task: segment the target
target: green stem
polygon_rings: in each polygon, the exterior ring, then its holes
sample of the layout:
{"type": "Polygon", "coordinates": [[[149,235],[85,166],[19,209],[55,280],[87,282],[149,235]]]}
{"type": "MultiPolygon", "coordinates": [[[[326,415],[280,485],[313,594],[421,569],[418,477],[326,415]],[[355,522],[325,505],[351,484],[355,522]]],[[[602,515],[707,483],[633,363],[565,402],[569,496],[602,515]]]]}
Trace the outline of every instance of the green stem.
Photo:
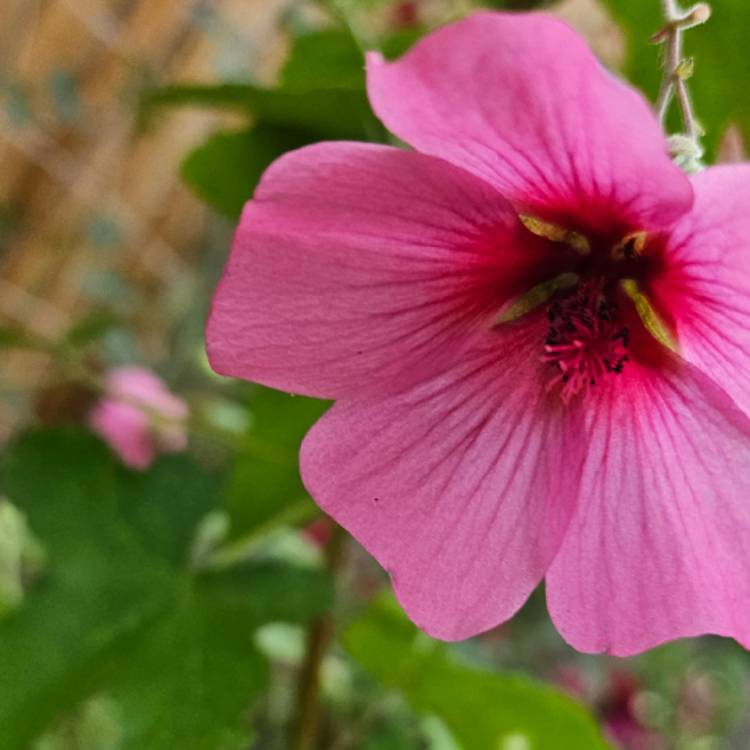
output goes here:
{"type": "MultiPolygon", "coordinates": [[[[318,745],[322,712],[320,700],[320,675],[322,663],[332,637],[334,623],[332,615],[329,613],[316,619],[310,626],[307,633],[305,658],[301,668],[297,692],[297,708],[290,741],[290,750],[314,750],[318,745]]],[[[333,525],[332,535],[325,549],[326,568],[334,579],[342,560],[347,533],[338,525],[333,525]]]]}

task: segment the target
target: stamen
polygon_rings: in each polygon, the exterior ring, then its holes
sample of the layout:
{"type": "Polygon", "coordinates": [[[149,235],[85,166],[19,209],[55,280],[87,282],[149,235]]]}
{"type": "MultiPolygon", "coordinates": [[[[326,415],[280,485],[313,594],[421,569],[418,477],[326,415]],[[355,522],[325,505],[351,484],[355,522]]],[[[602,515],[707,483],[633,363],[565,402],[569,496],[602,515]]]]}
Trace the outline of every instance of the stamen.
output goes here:
{"type": "Polygon", "coordinates": [[[546,302],[558,291],[574,287],[579,281],[579,277],[576,273],[566,272],[550,280],[540,283],[513,300],[505,306],[493,323],[493,327],[498,325],[516,320],[546,302]]]}
{"type": "Polygon", "coordinates": [[[648,236],[646,232],[641,231],[626,235],[623,239],[612,248],[611,255],[612,259],[617,261],[626,260],[630,260],[645,253],[648,236]]]}
{"type": "Polygon", "coordinates": [[[579,254],[585,256],[591,253],[591,249],[590,244],[586,236],[580,233],[549,222],[543,221],[535,217],[528,215],[520,214],[519,218],[521,222],[531,233],[557,243],[563,243],[579,254]]]}
{"type": "Polygon", "coordinates": [[[660,318],[647,297],[642,292],[634,279],[622,279],[619,286],[633,302],[636,310],[646,330],[661,344],[674,352],[678,349],[676,340],[665,324],[660,318]]]}
{"type": "Polygon", "coordinates": [[[620,374],[628,360],[629,331],[618,323],[618,311],[616,305],[604,296],[601,283],[587,282],[579,285],[574,292],[550,305],[548,312],[550,327],[544,346],[545,352],[544,360],[555,366],[558,371],[548,384],[548,390],[560,387],[562,399],[566,404],[575,397],[585,393],[607,374],[620,374]]]}

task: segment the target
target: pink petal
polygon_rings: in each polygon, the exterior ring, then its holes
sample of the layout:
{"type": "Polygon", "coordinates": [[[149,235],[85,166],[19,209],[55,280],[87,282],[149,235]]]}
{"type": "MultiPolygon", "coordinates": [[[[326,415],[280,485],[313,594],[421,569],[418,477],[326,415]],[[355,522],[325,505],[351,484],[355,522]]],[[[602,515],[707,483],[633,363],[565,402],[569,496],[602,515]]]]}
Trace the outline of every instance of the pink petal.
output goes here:
{"type": "Polygon", "coordinates": [[[750,164],[711,168],[693,178],[696,200],[693,211],[678,223],[668,243],[668,262],[663,275],[653,283],[653,296],[665,307],[676,324],[682,355],[705,372],[732,396],[746,413],[750,411],[750,164]]]}
{"type": "Polygon", "coordinates": [[[388,147],[350,143],[323,143],[285,155],[269,169],[243,215],[226,271],[215,296],[206,334],[211,366],[221,373],[256,381],[279,389],[323,397],[397,389],[417,382],[450,365],[510,295],[528,289],[530,267],[549,273],[542,259],[551,251],[521,227],[508,203],[480,179],[437,159],[388,147]]]}
{"type": "Polygon", "coordinates": [[[586,458],[581,469],[581,498],[562,546],[547,575],[547,595],[551,616],[567,641],[581,651],[630,655],[671,639],[708,633],[731,636],[750,646],[750,473],[749,468],[750,422],[726,394],[695,367],[674,361],[654,372],[634,362],[627,363],[628,376],[600,383],[589,405],[589,423],[579,439],[586,445],[586,458]]]}
{"type": "Polygon", "coordinates": [[[544,14],[504,14],[484,12],[444,28],[421,41],[399,61],[389,64],[376,54],[368,55],[368,92],[375,111],[390,130],[422,152],[439,156],[482,177],[514,202],[527,206],[541,215],[558,216],[561,221],[595,229],[611,228],[612,221],[622,221],[634,229],[667,224],[690,207],[692,196],[689,180],[669,160],[662,131],[642,96],[604,70],[581,38],[563,23],[544,14]]]}
{"type": "Polygon", "coordinates": [[[576,496],[575,472],[585,447],[576,437],[575,425],[560,407],[559,397],[545,393],[539,350],[548,326],[540,315],[534,321],[497,330],[484,346],[469,352],[461,364],[432,381],[391,398],[338,401],[310,432],[302,446],[301,469],[305,485],[322,508],[354,535],[392,576],[397,595],[410,617],[430,635],[449,640],[466,638],[496,625],[514,614],[539,582],[559,544],[576,496]]]}
{"type": "Polygon", "coordinates": [[[109,399],[103,399],[94,408],[89,417],[89,423],[93,431],[100,435],[126,465],[137,470],[144,470],[152,463],[156,455],[156,450],[152,439],[149,418],[144,412],[133,405],[109,399]]]}

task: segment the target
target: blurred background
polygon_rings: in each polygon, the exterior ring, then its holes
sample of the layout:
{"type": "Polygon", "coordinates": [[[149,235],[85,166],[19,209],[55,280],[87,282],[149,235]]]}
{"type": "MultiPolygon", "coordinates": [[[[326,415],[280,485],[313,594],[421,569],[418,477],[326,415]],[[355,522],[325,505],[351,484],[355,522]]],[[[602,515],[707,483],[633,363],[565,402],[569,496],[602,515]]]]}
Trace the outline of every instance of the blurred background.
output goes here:
{"type": "MultiPolygon", "coordinates": [[[[713,637],[677,642],[629,660],[582,656],[565,645],[549,622],[540,590],[512,622],[470,641],[446,647],[415,631],[389,595],[387,577],[365,552],[321,516],[299,482],[295,459],[299,441],[327,404],[220,378],[210,371],[203,351],[203,328],[210,298],[228,252],[235,220],[265,167],[284,152],[310,142],[341,138],[385,142],[390,138],[369,110],[364,89],[361,48],[398,56],[428,30],[483,5],[508,10],[544,8],[578,28],[606,64],[654,97],[659,82],[658,49],[647,41],[660,27],[660,0],[466,1],[453,0],[4,0],[0,4],[0,707],[0,750],[316,750],[584,750],[610,747],[631,750],[744,750],[750,747],[750,659],[735,643],[713,637]]],[[[750,127],[750,2],[715,0],[712,21],[688,36],[688,50],[695,58],[694,99],[704,129],[708,161],[741,161],[750,127]]]]}

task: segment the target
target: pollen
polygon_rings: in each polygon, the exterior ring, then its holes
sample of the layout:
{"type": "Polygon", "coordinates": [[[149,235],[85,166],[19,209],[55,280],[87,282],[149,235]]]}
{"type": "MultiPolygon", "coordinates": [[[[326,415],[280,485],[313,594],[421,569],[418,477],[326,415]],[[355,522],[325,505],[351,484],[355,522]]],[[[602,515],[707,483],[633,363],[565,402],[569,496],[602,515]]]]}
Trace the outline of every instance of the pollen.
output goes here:
{"type": "Polygon", "coordinates": [[[576,397],[587,393],[598,381],[607,376],[621,374],[628,359],[629,333],[627,328],[618,323],[618,310],[616,304],[608,299],[602,291],[602,284],[595,281],[588,281],[578,285],[575,290],[556,300],[548,307],[549,330],[545,340],[543,360],[551,365],[555,371],[548,384],[548,390],[559,389],[562,399],[566,404],[576,397]]]}

